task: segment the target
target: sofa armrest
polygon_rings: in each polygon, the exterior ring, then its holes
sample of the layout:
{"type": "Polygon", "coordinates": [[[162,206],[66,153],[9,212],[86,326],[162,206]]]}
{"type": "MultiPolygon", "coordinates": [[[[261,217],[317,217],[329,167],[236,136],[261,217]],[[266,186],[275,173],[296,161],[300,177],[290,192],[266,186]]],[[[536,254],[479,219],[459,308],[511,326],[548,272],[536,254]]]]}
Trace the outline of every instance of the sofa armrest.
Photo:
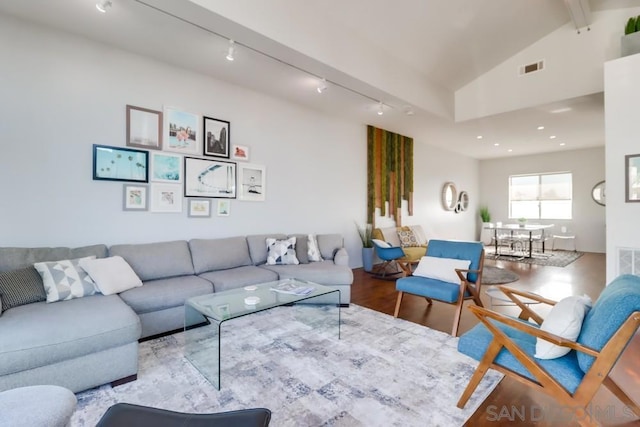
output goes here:
{"type": "Polygon", "coordinates": [[[336,252],[334,256],[334,263],[337,265],[348,266],[349,264],[349,257],[347,252],[345,248],[341,248],[336,251],[336,252]]]}

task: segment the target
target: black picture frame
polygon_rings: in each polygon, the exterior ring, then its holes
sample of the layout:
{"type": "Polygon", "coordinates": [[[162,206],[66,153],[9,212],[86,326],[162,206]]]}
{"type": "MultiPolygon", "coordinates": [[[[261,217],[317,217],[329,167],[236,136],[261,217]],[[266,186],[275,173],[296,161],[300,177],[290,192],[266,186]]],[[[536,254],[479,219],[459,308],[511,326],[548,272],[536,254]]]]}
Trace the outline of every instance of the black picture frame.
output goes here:
{"type": "Polygon", "coordinates": [[[93,180],[116,181],[147,183],[149,175],[149,153],[148,151],[112,146],[93,144],[93,180]]]}
{"type": "Polygon", "coordinates": [[[237,199],[237,163],[233,162],[202,158],[188,157],[184,157],[184,197],[191,197],[219,198],[228,199],[237,199]]]}
{"type": "Polygon", "coordinates": [[[203,116],[203,155],[213,157],[224,158],[228,159],[230,156],[230,122],[228,121],[203,116]]]}

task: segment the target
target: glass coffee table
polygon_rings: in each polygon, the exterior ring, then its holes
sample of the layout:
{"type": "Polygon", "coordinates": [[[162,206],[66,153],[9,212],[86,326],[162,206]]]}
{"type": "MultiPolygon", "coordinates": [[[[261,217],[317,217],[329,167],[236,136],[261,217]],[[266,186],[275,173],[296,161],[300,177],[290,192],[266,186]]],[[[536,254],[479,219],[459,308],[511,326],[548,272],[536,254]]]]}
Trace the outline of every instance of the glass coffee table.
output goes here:
{"type": "MultiPolygon", "coordinates": [[[[324,312],[323,316],[331,316],[335,318],[338,340],[340,336],[340,290],[298,279],[286,279],[190,298],[185,301],[185,337],[184,354],[187,360],[210,382],[220,391],[222,327],[223,323],[245,316],[279,307],[302,303],[310,307],[316,307],[324,312]],[[302,295],[277,292],[271,288],[279,288],[285,290],[307,288],[309,293],[302,295]]],[[[232,321],[229,325],[234,326],[232,321]]]]}

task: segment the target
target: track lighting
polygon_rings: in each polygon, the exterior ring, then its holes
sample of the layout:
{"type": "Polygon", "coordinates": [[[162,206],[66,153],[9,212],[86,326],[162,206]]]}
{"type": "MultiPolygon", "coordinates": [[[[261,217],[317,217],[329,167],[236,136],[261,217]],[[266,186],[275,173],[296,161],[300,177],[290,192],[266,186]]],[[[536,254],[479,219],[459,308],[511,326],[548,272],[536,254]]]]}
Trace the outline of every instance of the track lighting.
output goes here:
{"type": "Polygon", "coordinates": [[[229,42],[228,52],[226,56],[226,59],[229,61],[233,61],[234,59],[235,48],[235,44],[233,40],[230,39],[229,42]]]}
{"type": "Polygon", "coordinates": [[[326,81],[327,80],[323,78],[321,82],[319,84],[316,89],[318,93],[322,94],[327,88],[326,81]]]}
{"type": "Polygon", "coordinates": [[[384,114],[383,105],[383,104],[380,100],[379,104],[377,114],[381,116],[382,115],[384,114]]]}
{"type": "Polygon", "coordinates": [[[112,5],[112,1],[110,0],[104,0],[96,3],[96,8],[99,12],[104,13],[106,13],[109,7],[110,8],[112,5]]]}

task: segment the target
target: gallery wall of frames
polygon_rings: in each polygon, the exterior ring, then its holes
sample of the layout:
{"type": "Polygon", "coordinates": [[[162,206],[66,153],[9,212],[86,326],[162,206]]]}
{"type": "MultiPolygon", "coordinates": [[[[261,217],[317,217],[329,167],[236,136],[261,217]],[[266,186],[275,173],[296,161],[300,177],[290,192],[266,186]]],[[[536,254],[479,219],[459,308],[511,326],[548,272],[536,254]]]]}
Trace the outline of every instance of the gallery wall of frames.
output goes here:
{"type": "Polygon", "coordinates": [[[231,200],[254,201],[264,201],[266,196],[266,166],[249,163],[250,146],[231,143],[231,123],[226,120],[195,114],[167,106],[161,111],[126,104],[126,138],[124,146],[93,145],[93,180],[123,182],[122,209],[126,211],[183,214],[185,205],[188,218],[210,218],[213,213],[222,217],[231,215],[231,200]]]}

